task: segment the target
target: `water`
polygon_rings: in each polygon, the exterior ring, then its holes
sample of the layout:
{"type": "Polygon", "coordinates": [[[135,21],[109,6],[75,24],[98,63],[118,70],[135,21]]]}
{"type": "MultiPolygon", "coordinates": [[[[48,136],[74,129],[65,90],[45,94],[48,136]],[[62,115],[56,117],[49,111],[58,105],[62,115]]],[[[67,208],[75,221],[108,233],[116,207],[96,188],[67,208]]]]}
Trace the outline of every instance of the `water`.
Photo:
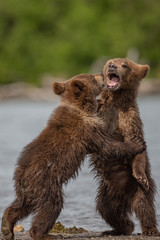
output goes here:
{"type": "MultiPolygon", "coordinates": [[[[35,102],[23,100],[12,100],[7,101],[0,102],[0,219],[4,211],[14,198],[13,182],[12,181],[13,173],[15,168],[16,160],[23,147],[37,136],[44,127],[49,116],[54,108],[57,106],[58,102],[49,103],[47,102],[35,102]]],[[[76,180],[71,180],[64,190],[66,198],[65,199],[64,209],[62,211],[58,220],[62,222],[67,227],[77,226],[78,227],[82,227],[88,230],[99,231],[110,229],[95,211],[95,200],[97,185],[91,173],[86,159],[85,164],[83,165],[78,177],[76,180]]],[[[144,97],[139,99],[139,104],[141,116],[144,124],[145,137],[147,142],[149,155],[151,162],[153,179],[154,178],[157,185],[156,206],[158,221],[160,227],[160,178],[159,174],[160,168],[160,162],[159,158],[160,154],[160,128],[159,124],[160,120],[160,96],[151,96],[149,97],[144,97]]],[[[25,230],[29,229],[31,221],[31,217],[19,222],[25,226],[25,230]]],[[[136,226],[135,228],[135,232],[141,232],[138,221],[134,218],[136,226]]]]}

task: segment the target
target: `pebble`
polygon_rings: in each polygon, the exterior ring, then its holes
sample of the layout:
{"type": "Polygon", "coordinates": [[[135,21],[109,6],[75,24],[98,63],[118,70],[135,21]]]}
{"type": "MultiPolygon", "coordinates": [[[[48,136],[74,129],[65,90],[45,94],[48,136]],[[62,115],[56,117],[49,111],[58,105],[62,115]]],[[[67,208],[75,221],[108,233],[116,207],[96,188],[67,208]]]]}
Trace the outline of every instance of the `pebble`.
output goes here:
{"type": "Polygon", "coordinates": [[[24,232],[24,227],[21,225],[16,225],[13,230],[15,232],[24,232]]]}

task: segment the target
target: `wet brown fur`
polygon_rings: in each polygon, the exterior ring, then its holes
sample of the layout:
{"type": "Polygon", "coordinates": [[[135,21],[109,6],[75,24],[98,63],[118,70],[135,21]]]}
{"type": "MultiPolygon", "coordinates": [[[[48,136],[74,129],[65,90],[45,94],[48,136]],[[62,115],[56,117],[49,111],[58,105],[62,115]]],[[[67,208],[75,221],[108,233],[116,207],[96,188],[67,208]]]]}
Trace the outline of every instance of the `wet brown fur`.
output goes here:
{"type": "MultiPolygon", "coordinates": [[[[145,235],[159,235],[155,213],[154,201],[155,189],[155,185],[153,179],[151,178],[150,167],[147,151],[142,152],[144,153],[139,154],[130,161],[126,158],[122,159],[123,163],[118,160],[113,158],[112,161],[106,162],[101,160],[101,157],[94,155],[92,159],[94,167],[100,180],[100,184],[97,197],[97,209],[103,219],[114,229],[111,231],[106,231],[104,235],[113,234],[111,235],[123,234],[127,235],[132,233],[134,229],[134,225],[129,216],[134,211],[140,222],[142,229],[142,233],[145,235]]],[[[118,141],[126,142],[132,139],[133,136],[144,138],[143,127],[136,101],[138,87],[141,79],[147,75],[149,69],[149,65],[139,65],[127,59],[116,58],[108,61],[104,67],[104,80],[107,85],[107,81],[109,66],[113,65],[113,70],[120,76],[121,80],[116,90],[103,90],[101,98],[101,107],[98,114],[103,118],[106,125],[106,128],[108,135],[118,141]]]]}
{"type": "Polygon", "coordinates": [[[83,74],[74,77],[67,81],[61,83],[57,82],[53,84],[53,91],[57,94],[61,96],[61,104],[54,112],[50,118],[45,128],[36,139],[25,147],[18,160],[17,167],[14,175],[16,198],[12,204],[5,210],[2,220],[2,232],[5,240],[10,240],[14,239],[13,228],[16,222],[21,219],[27,217],[30,213],[34,214],[32,226],[30,230],[30,234],[33,239],[40,240],[47,240],[52,238],[48,233],[55,223],[63,206],[63,197],[62,186],[67,183],[69,179],[76,176],[86,154],[102,151],[99,154],[107,159],[114,156],[121,159],[126,156],[131,159],[136,154],[144,150],[143,141],[132,144],[126,143],[126,144],[113,141],[106,135],[102,120],[98,117],[96,112],[97,104],[96,96],[102,91],[103,80],[96,75],[83,74]]]}

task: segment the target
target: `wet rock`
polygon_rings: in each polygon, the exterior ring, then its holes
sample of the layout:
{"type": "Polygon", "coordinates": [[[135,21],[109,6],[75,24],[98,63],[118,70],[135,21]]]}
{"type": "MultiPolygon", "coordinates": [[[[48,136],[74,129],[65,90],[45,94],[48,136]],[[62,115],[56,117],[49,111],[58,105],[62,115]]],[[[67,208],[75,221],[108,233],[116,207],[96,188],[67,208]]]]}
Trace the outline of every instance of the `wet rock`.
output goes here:
{"type": "Polygon", "coordinates": [[[83,233],[88,232],[88,231],[82,228],[77,228],[76,226],[68,228],[64,228],[66,227],[60,222],[57,222],[51,230],[50,233],[61,233],[74,234],[83,233]]]}

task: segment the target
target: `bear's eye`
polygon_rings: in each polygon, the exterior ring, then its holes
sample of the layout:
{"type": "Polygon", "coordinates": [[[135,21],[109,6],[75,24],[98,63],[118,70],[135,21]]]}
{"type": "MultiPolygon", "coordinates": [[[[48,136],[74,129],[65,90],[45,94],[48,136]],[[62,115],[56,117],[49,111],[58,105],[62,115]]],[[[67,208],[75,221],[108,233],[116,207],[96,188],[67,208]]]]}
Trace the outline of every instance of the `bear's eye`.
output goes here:
{"type": "Polygon", "coordinates": [[[125,64],[123,64],[122,67],[126,69],[127,68],[129,67],[125,64]]]}

